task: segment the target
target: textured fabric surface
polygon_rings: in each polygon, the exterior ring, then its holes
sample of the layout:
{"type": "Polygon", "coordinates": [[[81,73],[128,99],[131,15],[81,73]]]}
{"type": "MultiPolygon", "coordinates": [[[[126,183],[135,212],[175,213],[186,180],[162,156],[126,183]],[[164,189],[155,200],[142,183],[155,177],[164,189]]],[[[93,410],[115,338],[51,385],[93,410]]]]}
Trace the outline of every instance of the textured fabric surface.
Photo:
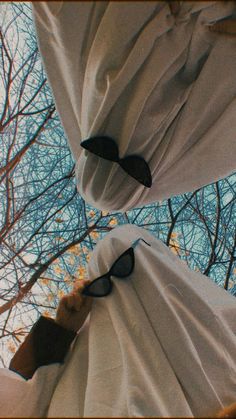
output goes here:
{"type": "Polygon", "coordinates": [[[236,34],[213,33],[209,28],[226,18],[236,17],[236,2],[212,1],[182,2],[179,12],[174,17],[167,2],[69,2],[33,2],[34,16],[40,50],[57,108],[75,160],[79,192],[86,201],[100,209],[123,211],[158,200],[196,189],[226,176],[236,170],[236,117],[236,34]],[[151,169],[153,184],[150,190],[131,177],[116,163],[105,160],[81,148],[80,141],[99,135],[106,135],[114,138],[118,146],[120,158],[134,154],[143,157],[151,169]]]}
{"type": "MultiPolygon", "coordinates": [[[[24,411],[24,416],[45,412],[49,404],[48,417],[118,417],[146,417],[150,416],[171,417],[184,417],[203,416],[214,413],[235,402],[236,374],[236,299],[203,275],[191,271],[184,262],[180,261],[167,247],[144,230],[134,226],[122,226],[109,233],[96,247],[89,262],[88,271],[89,278],[93,279],[107,272],[120,254],[128,248],[135,239],[142,237],[152,246],[150,247],[141,241],[135,249],[135,267],[131,275],[126,279],[112,278],[114,284],[112,293],[106,297],[94,300],[91,313],[66,359],[64,369],[58,368],[58,378],[55,372],[56,365],[39,368],[31,381],[23,382],[11,372],[0,370],[0,400],[4,407],[4,381],[7,374],[8,398],[15,394],[18,385],[24,386],[28,401],[32,391],[32,403],[28,405],[22,399],[20,412],[24,411]],[[42,395],[48,389],[47,399],[42,395]]],[[[0,405],[0,412],[5,412],[0,405]]],[[[16,401],[20,398],[20,391],[16,401]]],[[[16,416],[17,408],[13,412],[16,416]]]]}
{"type": "Polygon", "coordinates": [[[108,271],[118,256],[131,245],[132,241],[142,237],[151,244],[151,248],[141,241],[135,249],[135,268],[128,280],[114,278],[113,293],[106,297],[94,300],[90,319],[79,336],[64,373],[55,391],[50,405],[49,416],[78,416],[111,417],[115,416],[130,417],[165,416],[202,416],[219,410],[235,401],[236,375],[236,299],[217,286],[207,277],[192,271],[171,252],[167,247],[144,230],[134,226],[123,226],[112,231],[97,245],[89,263],[89,278],[93,279],[108,271]]]}
{"type": "Polygon", "coordinates": [[[22,418],[27,417],[46,417],[48,407],[56,384],[59,379],[62,368],[62,366],[58,364],[54,364],[52,365],[39,368],[33,376],[32,379],[26,380],[15,372],[0,367],[0,417],[4,418],[9,417],[9,418],[20,417],[22,418]]]}

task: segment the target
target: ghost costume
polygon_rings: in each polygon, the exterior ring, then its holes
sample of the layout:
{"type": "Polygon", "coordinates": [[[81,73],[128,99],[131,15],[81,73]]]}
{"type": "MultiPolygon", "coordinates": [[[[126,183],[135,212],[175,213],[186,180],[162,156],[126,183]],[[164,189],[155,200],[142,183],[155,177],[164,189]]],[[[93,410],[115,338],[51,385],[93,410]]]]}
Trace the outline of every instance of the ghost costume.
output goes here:
{"type": "Polygon", "coordinates": [[[169,2],[67,2],[33,2],[32,6],[40,51],[57,109],[76,163],[76,175],[79,192],[86,202],[101,210],[116,210],[123,211],[196,189],[225,177],[236,170],[236,76],[236,34],[215,33],[210,30],[214,25],[236,17],[236,2],[212,1],[180,2],[180,11],[175,15],[171,14],[169,2]],[[81,142],[93,137],[100,145],[100,135],[113,139],[117,146],[120,160],[135,155],[143,158],[149,167],[152,179],[152,188],[145,186],[131,176],[115,161],[109,161],[80,146],[81,142]]]}
{"type": "Polygon", "coordinates": [[[113,277],[113,292],[104,298],[94,298],[90,315],[73,344],[64,365],[56,364],[39,368],[30,380],[26,381],[11,371],[1,370],[0,393],[0,408],[1,416],[13,416],[6,408],[4,399],[14,400],[14,416],[25,416],[74,417],[148,417],[152,416],[169,417],[194,417],[205,416],[216,412],[235,401],[236,377],[236,299],[203,275],[192,271],[167,247],[145,230],[135,226],[127,225],[112,230],[105,238],[98,243],[92,254],[88,267],[88,275],[91,280],[105,274],[120,255],[138,238],[142,237],[150,246],[141,241],[134,250],[135,260],[134,269],[130,276],[124,279],[113,277]],[[26,403],[22,397],[22,392],[26,395],[26,403]],[[20,399],[20,410],[16,408],[20,399]]]}

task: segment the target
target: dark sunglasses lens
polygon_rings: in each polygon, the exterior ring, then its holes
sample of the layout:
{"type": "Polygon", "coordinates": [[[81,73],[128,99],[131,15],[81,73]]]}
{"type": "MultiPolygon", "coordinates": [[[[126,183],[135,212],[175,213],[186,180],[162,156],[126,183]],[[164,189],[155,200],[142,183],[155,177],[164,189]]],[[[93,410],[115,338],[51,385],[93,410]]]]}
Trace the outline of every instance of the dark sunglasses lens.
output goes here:
{"type": "Polygon", "coordinates": [[[85,295],[95,296],[100,297],[107,295],[110,292],[112,285],[109,279],[109,278],[104,276],[99,278],[84,288],[83,292],[81,292],[85,295]]]}
{"type": "Polygon", "coordinates": [[[119,277],[125,277],[131,274],[132,271],[134,266],[134,262],[133,249],[127,251],[122,255],[120,257],[115,263],[112,268],[111,273],[113,275],[119,277]]]}
{"type": "Polygon", "coordinates": [[[152,184],[152,178],[150,170],[148,165],[144,159],[142,157],[138,156],[128,156],[120,160],[120,164],[123,169],[131,176],[146,187],[150,188],[152,184]]]}
{"type": "Polygon", "coordinates": [[[108,160],[117,162],[119,160],[118,149],[117,145],[113,139],[109,137],[103,136],[99,137],[93,137],[82,142],[81,141],[81,146],[85,149],[89,151],[98,156],[108,160]]]}

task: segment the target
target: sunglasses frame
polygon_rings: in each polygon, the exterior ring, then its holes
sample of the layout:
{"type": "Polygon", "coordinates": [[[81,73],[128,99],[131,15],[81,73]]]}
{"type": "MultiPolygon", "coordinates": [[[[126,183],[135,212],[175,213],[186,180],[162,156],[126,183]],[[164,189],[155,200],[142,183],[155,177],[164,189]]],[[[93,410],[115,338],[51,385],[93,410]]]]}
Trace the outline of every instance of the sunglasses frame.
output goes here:
{"type": "Polygon", "coordinates": [[[88,296],[97,298],[101,298],[106,296],[110,294],[112,291],[113,286],[113,282],[111,278],[111,276],[116,276],[116,277],[121,279],[126,278],[133,272],[135,263],[134,250],[140,241],[140,240],[145,242],[148,246],[152,246],[142,238],[138,238],[138,239],[134,241],[130,247],[119,256],[113,264],[110,270],[105,274],[104,274],[90,282],[88,285],[86,285],[82,292],[82,294],[88,296]],[[130,270],[128,274],[118,276],[113,273],[114,268],[115,264],[117,264],[121,258],[123,258],[126,254],[130,254],[131,258],[132,265],[130,270]],[[96,294],[89,291],[90,286],[103,278],[107,278],[109,282],[109,287],[107,292],[102,295],[96,295],[96,294]]]}
{"type": "Polygon", "coordinates": [[[120,159],[119,154],[119,149],[116,143],[113,138],[106,136],[94,136],[82,141],[80,145],[86,150],[106,160],[115,162],[119,164],[122,169],[138,182],[146,187],[150,188],[152,185],[152,177],[150,169],[148,164],[143,157],[133,154],[120,159]],[[140,178],[140,173],[133,173],[133,170],[130,170],[129,162],[135,160],[135,165],[141,169],[145,171],[144,176],[140,178]],[[105,154],[103,150],[107,151],[110,147],[111,155],[107,155],[107,152],[105,154]]]}

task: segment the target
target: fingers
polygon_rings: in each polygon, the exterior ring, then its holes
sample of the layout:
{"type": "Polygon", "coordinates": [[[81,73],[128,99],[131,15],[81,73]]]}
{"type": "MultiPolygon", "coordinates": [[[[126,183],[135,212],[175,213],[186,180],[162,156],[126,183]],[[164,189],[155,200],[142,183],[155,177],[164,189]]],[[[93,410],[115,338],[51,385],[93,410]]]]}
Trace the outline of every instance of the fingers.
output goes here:
{"type": "Polygon", "coordinates": [[[217,32],[219,33],[232,35],[236,36],[236,19],[227,19],[225,20],[224,20],[217,22],[209,27],[209,30],[213,32],[217,32]]]}
{"type": "Polygon", "coordinates": [[[66,296],[64,302],[67,309],[71,311],[79,311],[81,307],[83,298],[79,293],[75,294],[76,293],[71,293],[66,296]]]}
{"type": "Polygon", "coordinates": [[[83,306],[84,310],[89,312],[90,311],[92,306],[93,298],[88,296],[84,296],[83,299],[82,304],[82,308],[83,306]]]}
{"type": "Polygon", "coordinates": [[[217,415],[216,417],[219,418],[235,418],[236,416],[236,402],[234,403],[220,411],[217,415]]]}
{"type": "Polygon", "coordinates": [[[61,304],[65,306],[67,310],[74,311],[72,310],[78,311],[80,310],[82,306],[89,307],[90,307],[92,298],[90,297],[83,296],[81,293],[85,285],[86,286],[91,281],[87,280],[81,280],[79,284],[76,285],[72,292],[65,296],[61,299],[61,304]]]}
{"type": "Polygon", "coordinates": [[[173,15],[177,15],[179,12],[181,7],[180,2],[181,1],[169,1],[169,5],[171,12],[173,15]]]}
{"type": "Polygon", "coordinates": [[[72,330],[77,332],[81,327],[86,319],[91,309],[93,299],[92,297],[82,296],[81,292],[86,284],[91,281],[82,281],[78,284],[77,284],[73,291],[67,295],[61,298],[58,307],[56,314],[56,322],[67,329],[72,330]]]}
{"type": "Polygon", "coordinates": [[[89,306],[89,303],[92,298],[90,297],[83,296],[81,293],[85,285],[86,285],[91,281],[87,280],[81,280],[79,284],[76,284],[76,285],[72,292],[62,297],[59,304],[61,310],[62,309],[72,311],[79,311],[81,307],[81,306],[85,304],[89,306]]]}
{"type": "Polygon", "coordinates": [[[84,287],[90,283],[90,280],[80,280],[74,287],[73,291],[71,292],[78,292],[80,293],[83,289],[84,287]]]}

